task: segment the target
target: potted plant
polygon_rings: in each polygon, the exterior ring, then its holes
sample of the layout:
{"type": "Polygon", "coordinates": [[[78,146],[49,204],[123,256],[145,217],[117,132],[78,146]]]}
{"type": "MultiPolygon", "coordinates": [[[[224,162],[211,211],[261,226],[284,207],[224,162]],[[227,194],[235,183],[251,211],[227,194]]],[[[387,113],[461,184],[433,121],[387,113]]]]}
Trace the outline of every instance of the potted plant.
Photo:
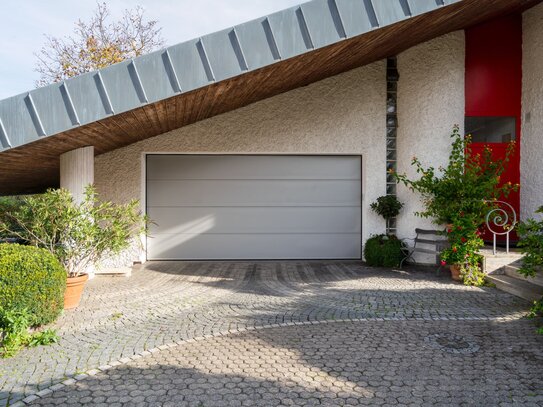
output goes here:
{"type": "Polygon", "coordinates": [[[145,232],[146,218],[140,214],[138,201],[132,201],[126,204],[117,204],[100,200],[93,186],[88,186],[82,203],[75,202],[70,192],[63,189],[51,189],[41,195],[27,197],[21,207],[7,215],[17,227],[11,230],[5,221],[0,228],[9,230],[19,238],[34,246],[44,248],[55,256],[65,269],[67,276],[65,299],[65,309],[77,307],[85,284],[88,279],[88,269],[105,256],[113,256],[128,248],[135,237],[145,232]]]}
{"type": "Polygon", "coordinates": [[[471,137],[461,135],[457,124],[452,131],[452,146],[447,166],[436,169],[431,166],[426,168],[415,156],[412,160],[412,164],[420,175],[418,179],[409,179],[406,175],[395,174],[397,181],[403,183],[412,190],[421,194],[425,209],[415,215],[432,219],[437,225],[447,225],[447,236],[451,246],[442,253],[442,264],[450,264],[453,275],[458,271],[465,284],[481,285],[484,281],[484,276],[478,265],[480,260],[477,253],[484,243],[480,235],[479,228],[484,224],[486,213],[497,206],[493,203],[502,197],[507,197],[511,191],[517,190],[518,186],[510,183],[500,184],[500,177],[515,148],[514,143],[510,143],[504,160],[494,161],[491,156],[492,151],[487,148],[482,155],[473,154],[470,146],[471,137]]]}
{"type": "MultiPolygon", "coordinates": [[[[393,234],[388,233],[372,236],[367,240],[364,246],[364,257],[367,265],[381,267],[394,267],[398,266],[404,256],[405,244],[393,234]]],[[[371,209],[386,220],[387,228],[387,232],[390,228],[390,220],[398,215],[403,205],[395,196],[390,195],[380,197],[370,205],[371,209]]]]}
{"type": "Polygon", "coordinates": [[[443,250],[441,254],[441,259],[442,265],[450,264],[451,278],[457,281],[462,281],[469,285],[480,285],[484,283],[483,275],[480,271],[481,256],[477,254],[479,250],[485,243],[481,237],[481,233],[478,228],[478,218],[472,214],[468,215],[461,212],[452,224],[448,225],[446,232],[449,243],[449,247],[443,250]]]}

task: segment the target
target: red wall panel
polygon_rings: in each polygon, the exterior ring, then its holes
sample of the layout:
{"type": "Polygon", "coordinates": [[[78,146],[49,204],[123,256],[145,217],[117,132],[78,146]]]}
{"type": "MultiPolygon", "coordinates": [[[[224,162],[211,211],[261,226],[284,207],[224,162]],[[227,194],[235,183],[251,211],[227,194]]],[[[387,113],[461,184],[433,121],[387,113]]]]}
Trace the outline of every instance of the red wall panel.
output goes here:
{"type": "Polygon", "coordinates": [[[466,116],[517,116],[520,120],[521,108],[522,64],[522,22],[521,15],[517,14],[500,18],[471,28],[466,30],[466,74],[465,78],[466,96],[466,116]]]}
{"type": "MultiPolygon", "coordinates": [[[[466,116],[507,116],[516,118],[516,147],[505,174],[501,177],[502,182],[520,183],[521,99],[522,87],[522,18],[520,14],[515,14],[490,21],[466,30],[465,107],[466,116]]],[[[473,153],[480,153],[486,147],[491,147],[493,159],[498,160],[503,158],[507,147],[507,143],[473,143],[473,153]]],[[[519,214],[520,204],[520,192],[513,193],[506,199],[515,209],[519,214]]]]}

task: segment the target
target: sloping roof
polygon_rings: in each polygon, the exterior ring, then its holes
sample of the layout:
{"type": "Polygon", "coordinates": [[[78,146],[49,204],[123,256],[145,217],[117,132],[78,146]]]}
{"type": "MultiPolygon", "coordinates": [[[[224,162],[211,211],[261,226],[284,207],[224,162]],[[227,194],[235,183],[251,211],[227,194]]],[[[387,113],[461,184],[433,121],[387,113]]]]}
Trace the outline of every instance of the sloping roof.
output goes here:
{"type": "Polygon", "coordinates": [[[541,0],[314,0],[292,8],[93,72],[0,101],[0,194],[36,191],[58,185],[58,155],[75,148],[93,144],[100,154],[307,84],[380,59],[437,36],[506,13],[535,4],[541,0]]]}

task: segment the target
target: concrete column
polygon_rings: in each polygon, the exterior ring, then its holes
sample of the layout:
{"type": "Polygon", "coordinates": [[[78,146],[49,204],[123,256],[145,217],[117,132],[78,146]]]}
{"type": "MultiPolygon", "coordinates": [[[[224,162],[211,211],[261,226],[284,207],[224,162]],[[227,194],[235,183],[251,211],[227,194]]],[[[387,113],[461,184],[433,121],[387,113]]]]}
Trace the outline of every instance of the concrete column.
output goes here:
{"type": "Polygon", "coordinates": [[[89,185],[94,183],[94,146],[89,146],[67,152],[60,156],[60,187],[69,190],[72,194],[76,202],[81,202],[84,196],[85,188],[89,185]]]}

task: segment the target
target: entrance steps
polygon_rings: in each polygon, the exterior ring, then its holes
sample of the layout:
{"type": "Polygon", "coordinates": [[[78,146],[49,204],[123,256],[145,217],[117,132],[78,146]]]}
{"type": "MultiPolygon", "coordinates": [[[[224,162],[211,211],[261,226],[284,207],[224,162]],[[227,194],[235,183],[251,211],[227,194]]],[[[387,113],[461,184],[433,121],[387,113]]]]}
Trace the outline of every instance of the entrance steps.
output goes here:
{"type": "Polygon", "coordinates": [[[490,248],[483,248],[480,252],[485,258],[484,266],[485,272],[489,281],[496,285],[496,288],[532,302],[543,298],[543,277],[542,273],[537,273],[535,277],[526,277],[518,272],[522,264],[522,254],[514,249],[507,253],[504,251],[498,251],[495,256],[490,248]]]}

